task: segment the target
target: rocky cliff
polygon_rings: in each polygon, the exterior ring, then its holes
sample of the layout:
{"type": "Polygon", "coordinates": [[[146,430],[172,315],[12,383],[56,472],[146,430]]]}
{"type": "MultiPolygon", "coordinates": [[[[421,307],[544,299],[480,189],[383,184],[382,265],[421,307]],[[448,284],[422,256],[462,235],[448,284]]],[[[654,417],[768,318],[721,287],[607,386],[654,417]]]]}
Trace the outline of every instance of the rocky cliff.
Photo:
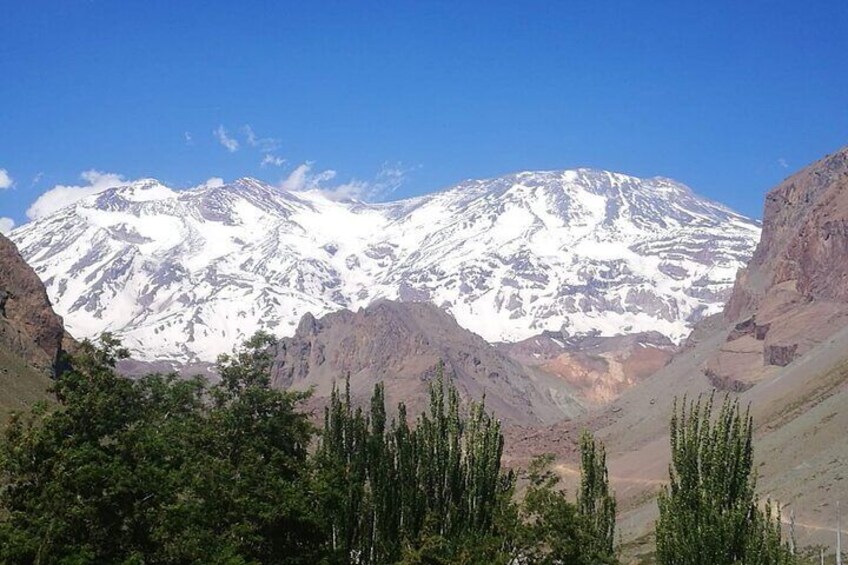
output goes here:
{"type": "Polygon", "coordinates": [[[57,369],[64,341],[71,348],[75,343],[64,331],[61,318],[54,313],[43,285],[32,269],[22,259],[13,243],[0,234],[0,424],[7,419],[11,412],[24,410],[33,403],[51,398],[48,392],[57,369]]]}
{"type": "Polygon", "coordinates": [[[24,261],[13,243],[0,234],[0,346],[8,353],[20,358],[27,364],[43,372],[52,374],[55,370],[64,337],[64,330],[62,320],[53,310],[43,284],[36,274],[24,261]]]}
{"type": "Polygon", "coordinates": [[[739,273],[725,312],[725,319],[732,327],[721,350],[708,361],[704,368],[715,384],[725,388],[743,389],[773,373],[776,368],[786,366],[848,324],[848,146],[794,174],[767,194],[761,239],[747,268],[739,273]]]}

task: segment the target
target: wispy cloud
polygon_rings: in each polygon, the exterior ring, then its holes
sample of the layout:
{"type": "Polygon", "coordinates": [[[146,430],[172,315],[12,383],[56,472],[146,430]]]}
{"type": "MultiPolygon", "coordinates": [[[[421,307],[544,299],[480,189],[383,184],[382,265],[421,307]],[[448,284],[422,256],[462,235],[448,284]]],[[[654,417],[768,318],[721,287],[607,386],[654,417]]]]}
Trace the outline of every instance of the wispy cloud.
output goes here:
{"type": "Polygon", "coordinates": [[[400,163],[393,164],[385,163],[373,180],[366,180],[352,179],[347,182],[336,184],[331,183],[338,177],[336,171],[331,169],[313,173],[313,162],[306,162],[295,168],[280,184],[280,188],[292,191],[299,191],[318,190],[332,200],[345,200],[350,199],[364,201],[376,201],[386,198],[399,188],[405,181],[407,174],[411,169],[405,167],[400,163]]]}
{"type": "Polygon", "coordinates": [[[281,181],[279,186],[284,190],[291,191],[320,190],[325,190],[324,184],[334,179],[336,175],[335,170],[326,170],[316,173],[312,173],[313,162],[306,162],[296,167],[286,178],[281,181]]]}
{"type": "Polygon", "coordinates": [[[246,124],[241,129],[246,141],[249,146],[257,148],[262,152],[267,153],[273,153],[279,149],[281,143],[279,139],[270,137],[259,138],[250,124],[246,124]]]}
{"type": "Polygon", "coordinates": [[[224,125],[219,125],[213,132],[213,134],[218,141],[228,152],[233,153],[239,150],[239,143],[236,139],[229,137],[224,125]]]}
{"type": "Polygon", "coordinates": [[[113,173],[107,173],[95,170],[90,170],[82,173],[81,178],[87,183],[82,185],[56,185],[38,197],[28,209],[26,213],[29,218],[33,220],[43,217],[72,204],[86,197],[126,183],[123,176],[113,173]]]}
{"type": "Polygon", "coordinates": [[[0,168],[0,189],[7,189],[13,186],[14,182],[12,178],[6,169],[0,168]]]}
{"type": "Polygon", "coordinates": [[[777,159],[777,164],[784,169],[789,168],[789,165],[785,158],[781,158],[783,157],[777,159]]]}
{"type": "Polygon", "coordinates": [[[248,144],[252,146],[256,146],[257,142],[257,137],[254,132],[250,125],[246,125],[242,127],[242,131],[245,135],[247,139],[248,144]]]}
{"type": "Polygon", "coordinates": [[[285,164],[286,160],[281,157],[271,154],[265,154],[260,164],[263,169],[267,166],[274,166],[279,167],[285,164]]]}
{"type": "Polygon", "coordinates": [[[191,132],[187,131],[184,132],[184,136],[185,144],[188,145],[192,145],[194,144],[193,139],[191,132]]]}
{"type": "Polygon", "coordinates": [[[13,229],[15,225],[15,221],[13,219],[6,217],[0,217],[0,234],[7,234],[13,229]]]}
{"type": "Polygon", "coordinates": [[[408,167],[401,162],[389,163],[391,162],[384,162],[376,177],[374,186],[376,190],[372,195],[372,199],[386,199],[390,196],[405,183],[409,174],[419,166],[408,167]]]}

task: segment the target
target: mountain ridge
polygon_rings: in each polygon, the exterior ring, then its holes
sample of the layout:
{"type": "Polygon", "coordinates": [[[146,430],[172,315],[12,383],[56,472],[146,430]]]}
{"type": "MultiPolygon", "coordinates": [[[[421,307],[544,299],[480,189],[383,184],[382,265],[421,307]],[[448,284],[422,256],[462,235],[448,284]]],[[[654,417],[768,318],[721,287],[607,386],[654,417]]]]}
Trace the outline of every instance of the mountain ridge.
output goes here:
{"type": "Polygon", "coordinates": [[[316,191],[288,192],[248,177],[229,184],[175,191],[152,179],[108,189],[16,230],[11,234],[46,285],[56,306],[76,335],[89,338],[105,330],[114,332],[143,360],[209,361],[260,328],[281,336],[291,335],[305,312],[318,316],[345,308],[359,308],[379,299],[432,302],[450,312],[462,326],[492,341],[516,341],[550,329],[579,334],[599,329],[605,335],[654,329],[679,342],[697,319],[720,310],[739,267],[749,258],[759,232],[758,223],[695,194],[686,186],[661,177],[646,179],[591,169],[520,173],[491,179],[471,180],[429,195],[380,204],[333,200],[316,191]]]}

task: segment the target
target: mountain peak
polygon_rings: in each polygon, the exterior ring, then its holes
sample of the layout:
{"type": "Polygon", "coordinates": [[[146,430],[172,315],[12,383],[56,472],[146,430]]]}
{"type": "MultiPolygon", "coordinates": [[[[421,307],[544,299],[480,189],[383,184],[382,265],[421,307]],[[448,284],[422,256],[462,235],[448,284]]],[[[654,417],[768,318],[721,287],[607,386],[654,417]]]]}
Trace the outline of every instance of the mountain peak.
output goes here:
{"type": "Polygon", "coordinates": [[[106,202],[110,202],[116,199],[122,199],[128,201],[138,201],[159,200],[173,197],[176,193],[156,179],[150,178],[144,178],[107,188],[98,193],[94,199],[95,205],[101,205],[106,202]]]}
{"type": "Polygon", "coordinates": [[[272,186],[265,182],[261,180],[254,177],[247,176],[245,177],[241,177],[233,181],[232,185],[238,187],[266,188],[273,188],[272,186]]]}
{"type": "Polygon", "coordinates": [[[547,330],[566,330],[573,335],[596,331],[606,336],[654,329],[675,340],[683,338],[699,317],[719,311],[738,269],[747,261],[760,231],[756,223],[693,194],[679,191],[669,180],[644,179],[591,169],[531,172],[485,180],[468,181],[438,193],[378,205],[329,200],[307,193],[292,193],[248,177],[227,185],[177,192],[154,182],[144,182],[62,214],[22,226],[12,235],[45,282],[51,298],[72,332],[81,337],[95,336],[107,329],[119,335],[141,358],[211,360],[260,328],[290,336],[307,311],[317,316],[342,309],[356,309],[381,299],[435,303],[465,327],[491,341],[516,341],[547,330]]]}

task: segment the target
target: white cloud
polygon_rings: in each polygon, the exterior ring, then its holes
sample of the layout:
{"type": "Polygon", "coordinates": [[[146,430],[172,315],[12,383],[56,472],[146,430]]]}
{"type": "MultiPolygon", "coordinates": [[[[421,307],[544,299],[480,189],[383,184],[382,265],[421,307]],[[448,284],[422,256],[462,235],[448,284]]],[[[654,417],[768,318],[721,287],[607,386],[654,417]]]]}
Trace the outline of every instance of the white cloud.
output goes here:
{"type": "Polygon", "coordinates": [[[353,199],[365,201],[371,201],[386,197],[395,191],[405,181],[406,175],[409,170],[399,163],[392,165],[385,163],[372,181],[353,179],[348,182],[334,185],[327,185],[338,176],[334,170],[326,170],[319,173],[312,173],[312,162],[306,162],[295,168],[286,179],[280,182],[280,188],[292,191],[318,190],[331,199],[336,200],[353,199]]]}
{"type": "Polygon", "coordinates": [[[259,138],[250,125],[244,125],[241,129],[249,146],[258,148],[262,152],[267,153],[271,153],[279,149],[280,145],[280,140],[275,138],[259,138]]]}
{"type": "Polygon", "coordinates": [[[367,201],[371,192],[371,185],[366,181],[354,179],[350,181],[333,187],[323,188],[322,192],[329,198],[333,200],[346,200],[350,199],[367,201]]]}
{"type": "Polygon", "coordinates": [[[400,163],[390,164],[385,162],[373,180],[360,180],[354,179],[349,182],[332,187],[321,187],[322,191],[331,199],[354,199],[369,202],[382,200],[387,198],[403,184],[410,169],[406,168],[400,163]]]}
{"type": "Polygon", "coordinates": [[[208,188],[214,188],[219,187],[224,185],[224,180],[219,177],[211,177],[205,181],[194,187],[191,189],[208,188]]]}
{"type": "Polygon", "coordinates": [[[236,139],[229,137],[226,130],[223,125],[220,125],[212,132],[220,144],[227,149],[228,152],[233,153],[239,149],[239,143],[236,139]]]}
{"type": "Polygon", "coordinates": [[[14,220],[10,218],[4,217],[0,217],[0,234],[7,234],[14,228],[15,224],[14,220]]]}
{"type": "Polygon", "coordinates": [[[265,154],[260,164],[261,167],[263,168],[267,166],[274,166],[279,167],[285,164],[286,160],[278,156],[271,154],[265,154]]]}
{"type": "Polygon", "coordinates": [[[247,141],[250,146],[256,146],[258,141],[256,136],[253,130],[250,125],[244,125],[242,130],[246,137],[247,141]]]}
{"type": "Polygon", "coordinates": [[[184,138],[186,145],[193,145],[193,137],[191,133],[185,130],[184,134],[184,138]]]}
{"type": "Polygon", "coordinates": [[[120,175],[112,173],[106,173],[94,170],[90,170],[82,173],[81,178],[88,183],[84,185],[57,185],[39,196],[29,208],[26,213],[29,218],[34,220],[45,216],[57,211],[86,197],[103,191],[109,188],[125,184],[125,179],[120,175]]]}
{"type": "Polygon", "coordinates": [[[400,162],[392,163],[384,162],[376,177],[375,186],[376,190],[371,196],[372,199],[384,199],[392,194],[406,182],[407,175],[417,167],[406,167],[400,162]]]}
{"type": "Polygon", "coordinates": [[[778,165],[784,169],[789,167],[788,162],[782,157],[777,160],[778,165]]]}
{"type": "Polygon", "coordinates": [[[326,170],[316,174],[312,174],[312,162],[307,162],[300,165],[293,170],[286,179],[282,180],[280,184],[281,189],[291,191],[318,190],[324,190],[322,184],[331,180],[336,177],[336,172],[332,170],[326,170]]]}
{"type": "Polygon", "coordinates": [[[9,175],[7,170],[0,168],[0,189],[6,189],[10,188],[13,184],[13,178],[9,175]]]}
{"type": "Polygon", "coordinates": [[[289,176],[281,181],[279,186],[282,190],[293,191],[303,190],[306,185],[306,178],[312,166],[308,163],[304,163],[295,168],[289,175],[289,176]]]}

